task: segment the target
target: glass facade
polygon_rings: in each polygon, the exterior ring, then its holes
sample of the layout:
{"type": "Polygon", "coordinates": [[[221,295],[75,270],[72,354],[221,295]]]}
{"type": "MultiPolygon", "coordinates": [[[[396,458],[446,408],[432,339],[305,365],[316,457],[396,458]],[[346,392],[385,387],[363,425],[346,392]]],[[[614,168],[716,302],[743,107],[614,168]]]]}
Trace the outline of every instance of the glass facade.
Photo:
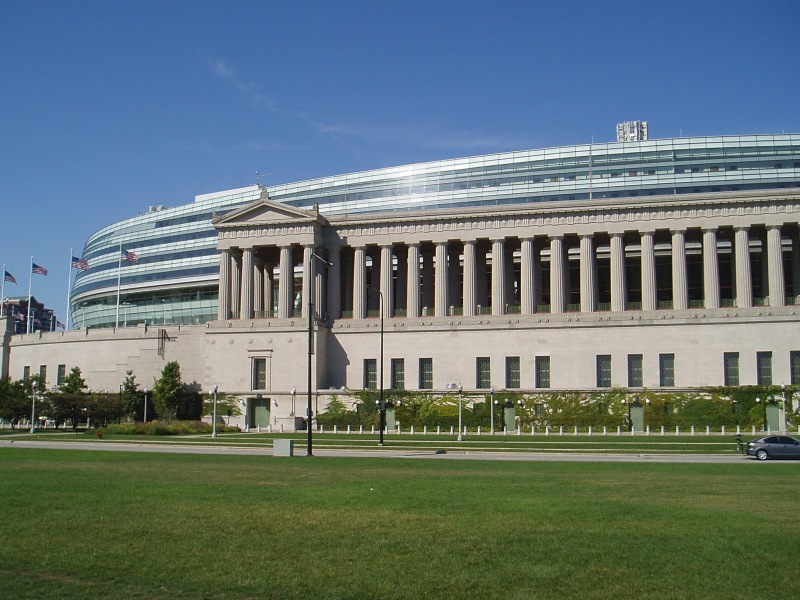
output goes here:
{"type": "MultiPolygon", "coordinates": [[[[269,199],[307,210],[318,205],[320,213],[327,216],[577,200],[598,200],[647,196],[800,187],[800,134],[682,138],[594,144],[503,153],[400,166],[270,186],[269,199]]],[[[110,327],[117,322],[117,282],[119,277],[121,300],[126,302],[127,325],[202,323],[216,318],[219,269],[216,232],[210,220],[260,199],[262,190],[258,185],[195,197],[195,202],[174,208],[152,207],[145,214],[107,226],[88,238],[82,253],[90,268],[77,273],[71,295],[72,327],[110,327]],[[119,263],[120,248],[133,251],[139,256],[139,264],[119,263]]]]}

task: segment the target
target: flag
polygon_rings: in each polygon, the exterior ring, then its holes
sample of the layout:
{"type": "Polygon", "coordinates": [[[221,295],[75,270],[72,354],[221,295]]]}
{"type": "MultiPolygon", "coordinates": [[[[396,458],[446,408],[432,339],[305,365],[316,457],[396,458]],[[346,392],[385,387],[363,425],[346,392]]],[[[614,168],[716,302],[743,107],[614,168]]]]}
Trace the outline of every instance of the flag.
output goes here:
{"type": "Polygon", "coordinates": [[[73,256],[71,266],[81,271],[87,270],[89,267],[89,262],[84,259],[77,257],[73,256]]]}
{"type": "Polygon", "coordinates": [[[36,274],[45,275],[45,277],[48,273],[48,270],[45,268],[36,264],[37,263],[32,263],[32,273],[36,274]]]}
{"type": "Polygon", "coordinates": [[[7,271],[5,271],[4,281],[16,284],[17,282],[13,275],[11,274],[7,271]]]}
{"type": "Polygon", "coordinates": [[[138,264],[139,260],[138,256],[135,252],[123,249],[122,252],[122,259],[133,264],[138,264]]]}
{"type": "Polygon", "coordinates": [[[57,328],[61,328],[63,329],[65,328],[64,324],[57,320],[56,323],[57,328]]]}

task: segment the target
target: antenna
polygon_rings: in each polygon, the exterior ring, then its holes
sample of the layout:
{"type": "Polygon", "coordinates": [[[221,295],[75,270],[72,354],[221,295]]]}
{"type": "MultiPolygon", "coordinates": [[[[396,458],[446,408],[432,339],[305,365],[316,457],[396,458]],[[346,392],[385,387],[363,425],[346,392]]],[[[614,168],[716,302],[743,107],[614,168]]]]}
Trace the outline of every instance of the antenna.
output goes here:
{"type": "MultiPolygon", "coordinates": [[[[257,180],[257,184],[260,188],[261,186],[260,181],[260,177],[261,175],[259,171],[256,171],[257,180]]],[[[268,173],[264,174],[265,177],[273,174],[271,173],[268,173]]]]}

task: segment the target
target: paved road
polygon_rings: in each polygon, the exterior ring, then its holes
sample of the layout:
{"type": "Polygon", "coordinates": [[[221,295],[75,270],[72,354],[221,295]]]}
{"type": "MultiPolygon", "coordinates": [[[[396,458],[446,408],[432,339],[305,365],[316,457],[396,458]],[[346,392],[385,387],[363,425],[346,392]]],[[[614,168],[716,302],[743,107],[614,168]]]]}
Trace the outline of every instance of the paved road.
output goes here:
{"type": "MultiPolygon", "coordinates": [[[[318,449],[313,452],[315,457],[351,457],[462,460],[545,461],[582,462],[637,462],[658,463],[761,464],[757,461],[738,455],[692,454],[607,454],[502,452],[454,451],[440,452],[408,449],[402,450],[386,448],[376,450],[344,450],[318,449]]],[[[241,455],[272,456],[272,448],[222,445],[190,445],[89,441],[64,442],[56,441],[28,441],[17,438],[12,440],[0,440],[0,448],[43,448],[69,450],[86,450],[128,452],[145,452],[191,454],[241,455]]],[[[306,457],[306,451],[295,449],[295,457],[306,457]]]]}

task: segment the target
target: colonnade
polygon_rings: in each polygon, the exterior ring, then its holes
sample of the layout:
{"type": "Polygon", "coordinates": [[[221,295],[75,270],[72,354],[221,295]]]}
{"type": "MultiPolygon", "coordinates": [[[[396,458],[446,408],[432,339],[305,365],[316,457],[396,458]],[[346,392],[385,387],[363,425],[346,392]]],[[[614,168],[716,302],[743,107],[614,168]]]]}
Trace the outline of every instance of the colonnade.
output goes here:
{"type": "Polygon", "coordinates": [[[462,316],[642,310],[768,306],[795,304],[800,290],[800,248],[797,223],[778,225],[737,226],[675,229],[644,229],[633,231],[517,236],[502,235],[433,241],[383,241],[379,243],[341,243],[341,237],[327,236],[336,241],[328,245],[272,245],[223,249],[220,258],[219,319],[235,319],[307,317],[311,303],[318,316],[332,320],[342,318],[361,319],[382,314],[386,317],[462,316]]]}

